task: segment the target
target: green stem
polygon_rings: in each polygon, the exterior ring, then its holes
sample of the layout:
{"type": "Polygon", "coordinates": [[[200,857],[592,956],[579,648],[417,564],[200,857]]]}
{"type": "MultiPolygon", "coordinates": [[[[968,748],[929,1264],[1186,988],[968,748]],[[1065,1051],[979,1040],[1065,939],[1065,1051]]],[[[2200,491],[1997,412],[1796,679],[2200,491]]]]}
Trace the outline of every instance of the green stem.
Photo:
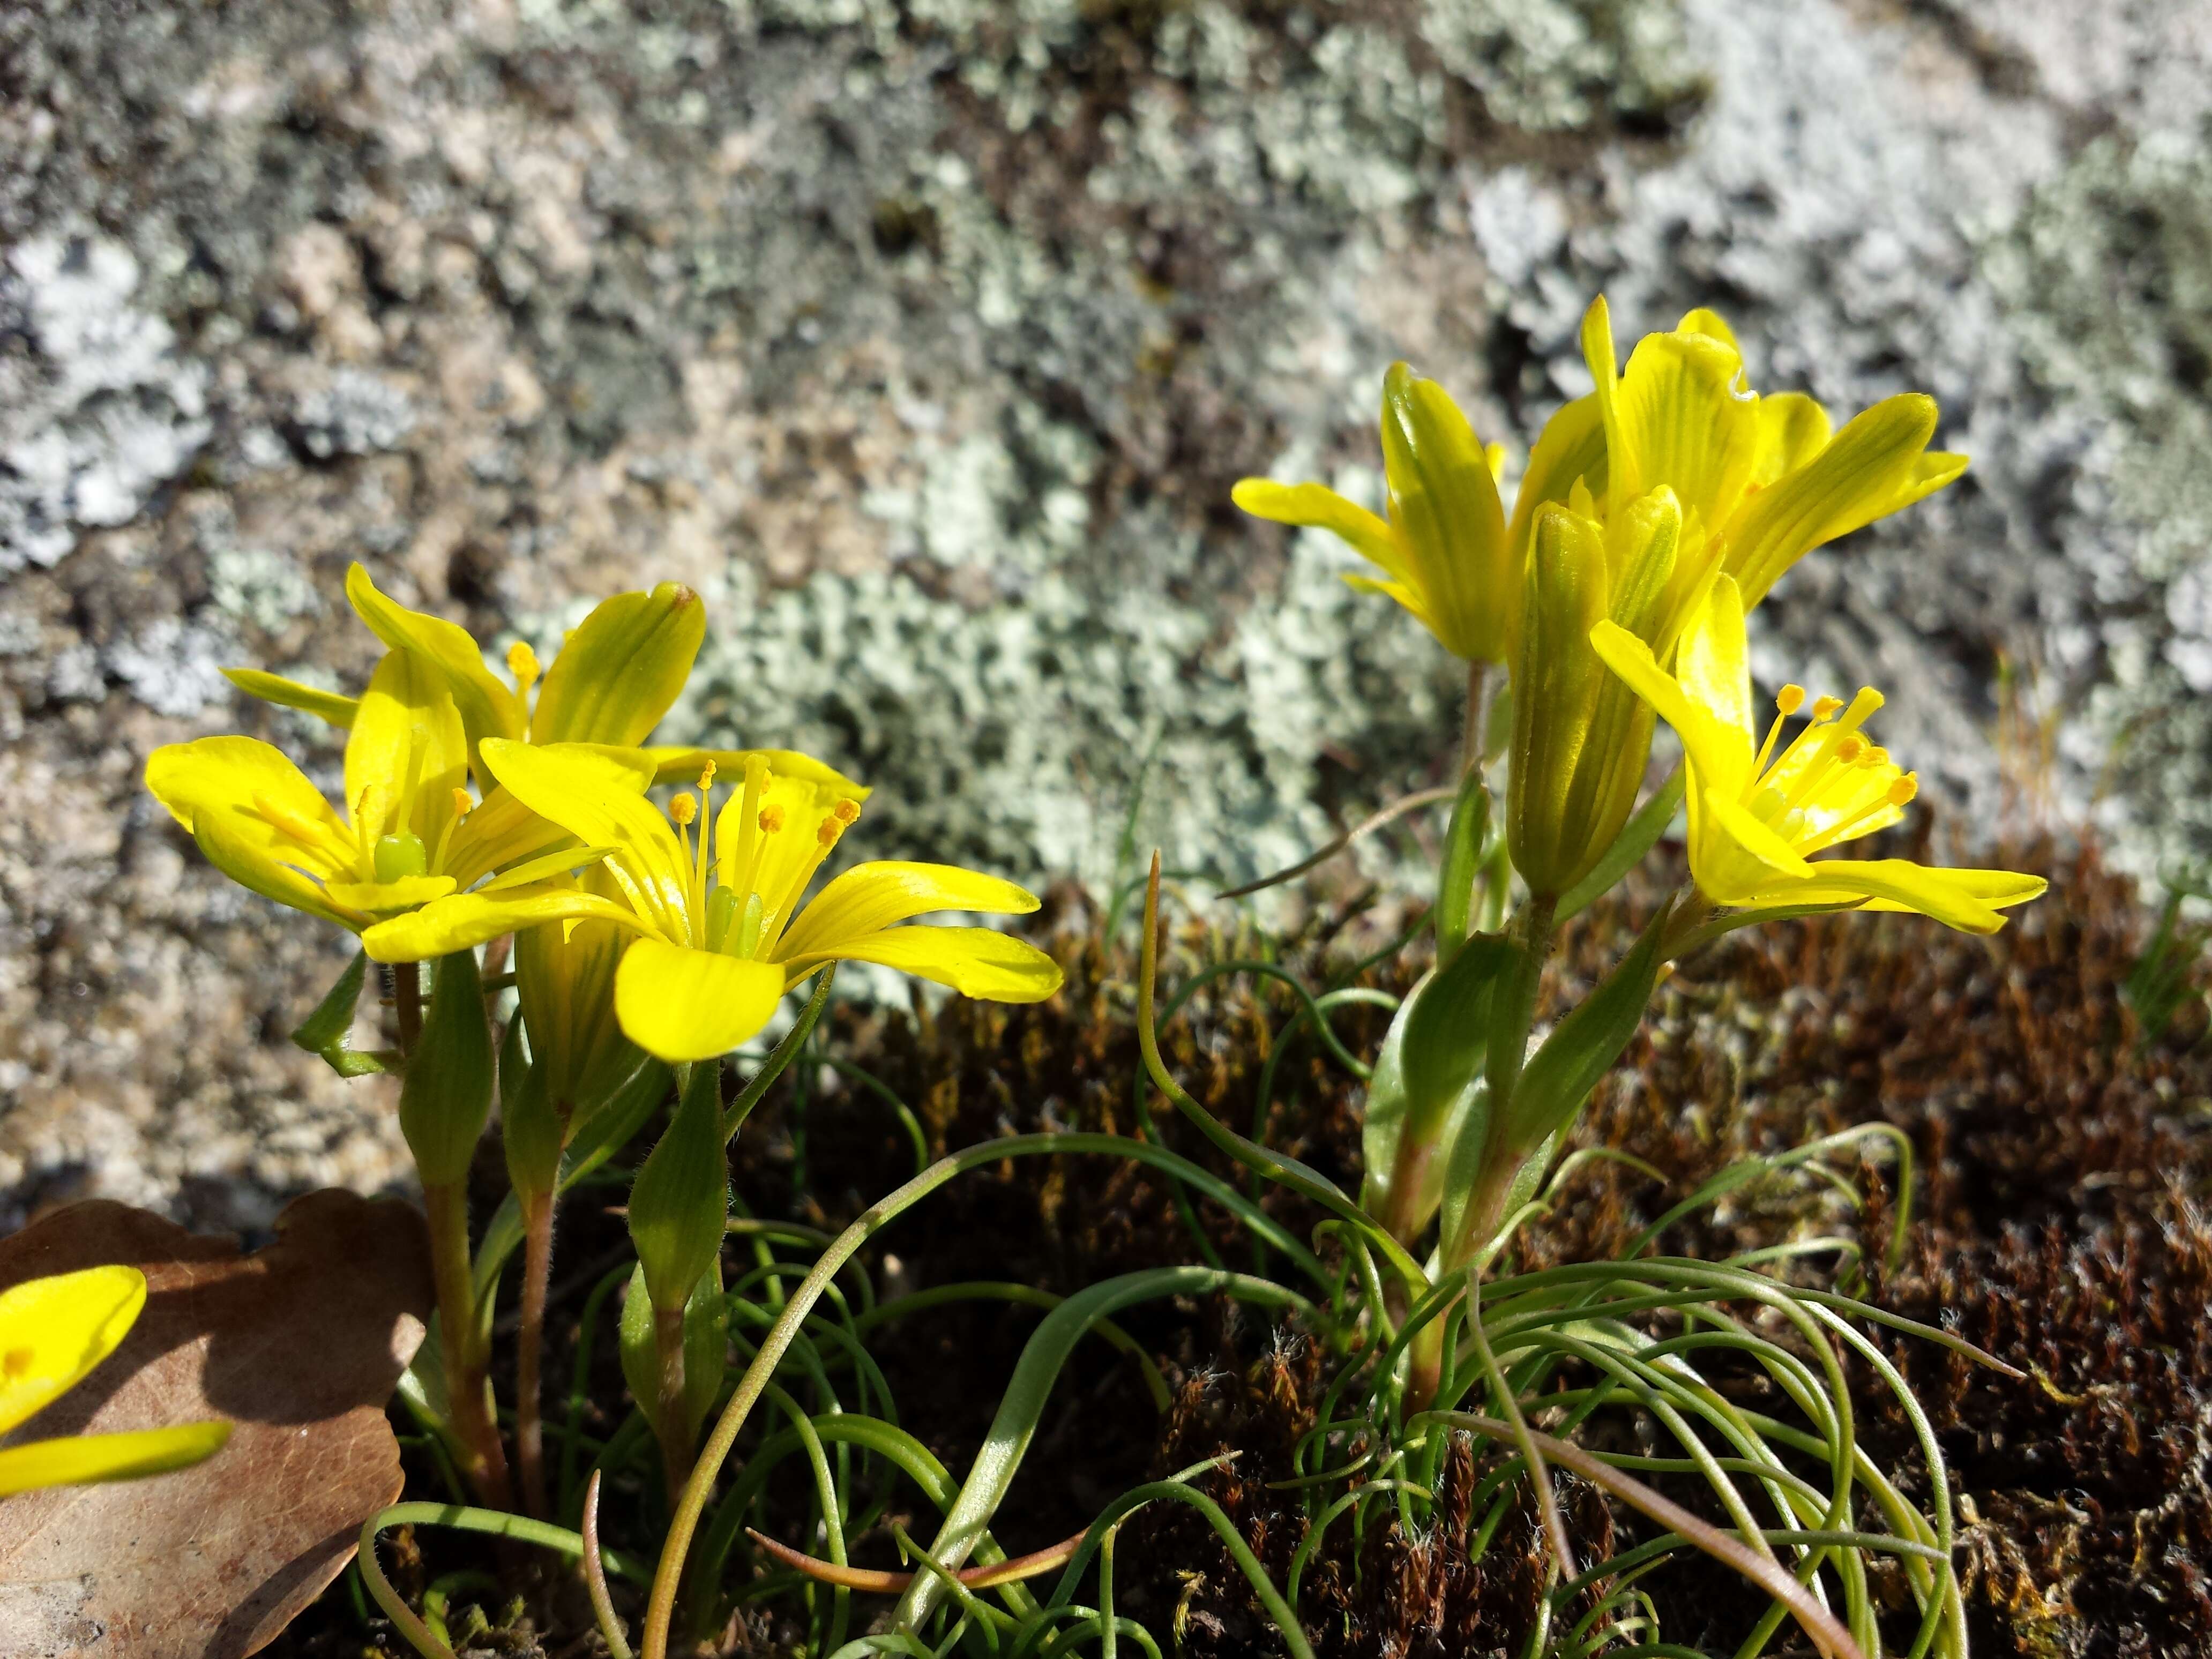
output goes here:
{"type": "Polygon", "coordinates": [[[1462,774],[1480,768],[1486,761],[1491,665],[1477,659],[1468,663],[1461,759],[1462,774]]]}
{"type": "Polygon", "coordinates": [[[453,1424],[463,1450],[463,1473],[470,1487],[488,1508],[510,1508],[512,1500],[504,1450],[492,1408],[484,1353],[474,1338],[477,1324],[471,1276],[465,1180],[449,1183],[425,1184],[424,1199],[428,1217],[432,1267],[439,1309],[442,1358],[453,1424]]]}
{"type": "Polygon", "coordinates": [[[532,1516],[543,1519],[548,1513],[548,1489],[544,1466],[541,1370],[556,1194],[551,1191],[520,1195],[525,1231],[517,1350],[516,1457],[526,1507],[532,1516]]]}
{"type": "Polygon", "coordinates": [[[692,1445],[691,1421],[686,1397],[685,1346],[685,1308],[681,1305],[674,1309],[653,1310],[654,1335],[659,1363],[659,1385],[653,1424],[661,1448],[672,1509],[680,1504],[690,1468],[692,1445]]]}

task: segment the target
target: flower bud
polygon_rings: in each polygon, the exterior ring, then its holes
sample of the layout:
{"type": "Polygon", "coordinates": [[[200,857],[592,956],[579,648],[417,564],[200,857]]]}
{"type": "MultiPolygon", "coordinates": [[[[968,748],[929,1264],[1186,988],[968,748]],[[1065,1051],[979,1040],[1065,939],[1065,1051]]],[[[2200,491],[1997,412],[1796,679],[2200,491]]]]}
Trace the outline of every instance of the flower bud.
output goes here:
{"type": "Polygon", "coordinates": [[[474,951],[465,949],[438,959],[430,1004],[416,1048],[408,1059],[399,1102],[399,1122],[425,1186],[447,1186],[465,1177],[489,1113],[494,1085],[494,1054],[474,951]]]}
{"type": "Polygon", "coordinates": [[[1515,684],[1515,736],[1508,809],[1511,857],[1534,893],[1555,899],[1595,866],[1622,829],[1633,807],[1649,755],[1654,722],[1650,708],[1612,676],[1589,642],[1591,629],[1607,617],[1648,641],[1666,627],[1682,520],[1671,490],[1655,489],[1603,525],[1588,514],[1588,495],[1578,489],[1571,505],[1547,504],[1535,515],[1526,581],[1523,630],[1515,684]]]}
{"type": "MultiPolygon", "coordinates": [[[[515,935],[514,958],[518,998],[534,1062],[548,1100],[564,1125],[590,1115],[634,1072],[642,1055],[619,1030],[612,994],[615,975],[629,933],[613,922],[589,918],[548,922],[520,930],[515,935]]],[[[584,879],[589,890],[612,886],[597,869],[584,879]]]]}
{"type": "Polygon", "coordinates": [[[653,1310],[663,1314],[683,1308],[720,1255],[727,1215],[726,1158],[721,1128],[719,1061],[695,1064],[668,1128],[645,1162],[634,1182],[629,1208],[629,1225],[653,1310]]]}
{"type": "Polygon", "coordinates": [[[1448,648],[1469,661],[1508,660],[1519,587],[1507,561],[1506,524],[1490,460],[1467,418],[1439,384],[1419,378],[1403,362],[1393,364],[1386,375],[1381,422],[1389,521],[1406,550],[1413,585],[1425,592],[1431,623],[1448,648]]]}

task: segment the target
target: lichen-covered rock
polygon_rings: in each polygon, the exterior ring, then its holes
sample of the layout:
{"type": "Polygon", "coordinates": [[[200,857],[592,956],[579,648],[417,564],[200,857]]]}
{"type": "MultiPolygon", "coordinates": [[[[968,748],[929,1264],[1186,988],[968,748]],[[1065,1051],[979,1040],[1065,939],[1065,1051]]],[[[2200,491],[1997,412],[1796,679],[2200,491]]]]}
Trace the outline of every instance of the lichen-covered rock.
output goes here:
{"type": "Polygon", "coordinates": [[[1380,372],[1408,356],[1517,452],[1582,380],[1572,325],[1599,286],[1627,335],[1712,302],[1739,325],[1761,386],[1805,386],[1846,410],[1908,386],[1936,391],[1971,482],[1802,567],[1761,617],[1764,671],[1891,692],[1884,739],[1983,821],[2024,799],[2100,812],[2140,867],[2206,844],[2212,765],[2212,580],[2204,563],[2209,31],[2188,0],[1873,10],[1820,0],[1747,8],[1717,0],[1128,4],[1075,0],[688,0],[652,8],[540,0],[234,5],[212,13],[110,0],[0,18],[0,735],[10,811],[0,830],[0,1212],[88,1189],[249,1220],[300,1183],[390,1179],[397,1146],[377,1085],[341,1085],[283,1044],[346,945],[225,886],[138,793],[137,766],[156,742],[242,726],[334,777],[337,745],[309,720],[240,705],[214,670],[234,659],[355,684],[374,657],[339,596],[346,562],[479,631],[551,639],[592,597],[658,577],[693,582],[714,604],[714,636],[676,722],[684,736],[806,744],[879,785],[860,845],[1112,882],[1134,846],[1224,883],[1266,870],[1440,766],[1457,718],[1457,673],[1402,616],[1341,586],[1342,550],[1241,519],[1226,497],[1243,472],[1325,477],[1371,493],[1380,372]]]}

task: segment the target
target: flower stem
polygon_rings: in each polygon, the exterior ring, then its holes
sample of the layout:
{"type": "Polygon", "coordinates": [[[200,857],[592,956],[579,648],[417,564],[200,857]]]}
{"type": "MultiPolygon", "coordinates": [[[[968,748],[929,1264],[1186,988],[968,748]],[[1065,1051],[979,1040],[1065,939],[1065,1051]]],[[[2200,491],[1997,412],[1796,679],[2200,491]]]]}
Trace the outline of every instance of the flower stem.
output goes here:
{"type": "Polygon", "coordinates": [[[430,1224],[431,1256],[439,1308],[442,1357],[453,1425],[462,1449],[462,1473],[482,1504],[494,1509],[511,1508],[512,1500],[504,1450],[492,1411],[485,1359],[476,1335],[475,1304],[471,1279],[465,1181],[425,1185],[424,1196],[430,1224]]]}
{"type": "Polygon", "coordinates": [[[411,1055],[418,1043],[422,1025],[422,1008],[420,963],[411,961],[392,964],[399,1052],[404,1057],[411,1055]]]}
{"type": "Polygon", "coordinates": [[[659,1390],[653,1425],[660,1442],[672,1509],[679,1503],[692,1467],[692,1433],[686,1395],[684,1341],[685,1309],[681,1306],[669,1310],[653,1310],[655,1341],[659,1362],[659,1390]]]}
{"type": "Polygon", "coordinates": [[[524,1224],[524,1255],[517,1349],[516,1457],[526,1508],[530,1515],[544,1519],[549,1511],[544,1454],[541,1371],[545,1313],[550,1269],[556,1194],[519,1194],[524,1224]]]}
{"type": "Polygon", "coordinates": [[[1490,700],[1491,665],[1478,659],[1468,663],[1462,753],[1462,774],[1481,766],[1486,760],[1488,714],[1490,700]]]}

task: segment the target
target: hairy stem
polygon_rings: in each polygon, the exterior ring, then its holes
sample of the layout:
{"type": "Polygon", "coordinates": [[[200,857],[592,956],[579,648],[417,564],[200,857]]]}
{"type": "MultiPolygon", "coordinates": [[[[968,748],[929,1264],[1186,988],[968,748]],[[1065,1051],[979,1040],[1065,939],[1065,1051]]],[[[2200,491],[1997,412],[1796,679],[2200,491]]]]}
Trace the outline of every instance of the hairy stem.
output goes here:
{"type": "Polygon", "coordinates": [[[548,1493],[544,1465],[541,1379],[544,1324],[552,1250],[553,1220],[557,1194],[550,1191],[519,1195],[524,1220],[524,1255],[517,1344],[516,1456],[526,1509],[532,1516],[543,1518],[548,1514],[548,1493]]]}
{"type": "Polygon", "coordinates": [[[691,1469],[693,1437],[687,1404],[684,1346],[685,1310],[682,1305],[673,1310],[653,1310],[654,1336],[659,1362],[659,1386],[653,1425],[660,1443],[672,1509],[680,1503],[691,1469]]]}
{"type": "Polygon", "coordinates": [[[428,1215],[432,1265],[439,1309],[442,1358],[453,1428],[461,1443],[463,1473],[471,1488],[486,1506],[501,1510],[512,1506],[510,1486],[504,1450],[492,1409],[484,1354],[478,1340],[471,1276],[465,1181],[425,1185],[424,1198],[428,1215]]]}

